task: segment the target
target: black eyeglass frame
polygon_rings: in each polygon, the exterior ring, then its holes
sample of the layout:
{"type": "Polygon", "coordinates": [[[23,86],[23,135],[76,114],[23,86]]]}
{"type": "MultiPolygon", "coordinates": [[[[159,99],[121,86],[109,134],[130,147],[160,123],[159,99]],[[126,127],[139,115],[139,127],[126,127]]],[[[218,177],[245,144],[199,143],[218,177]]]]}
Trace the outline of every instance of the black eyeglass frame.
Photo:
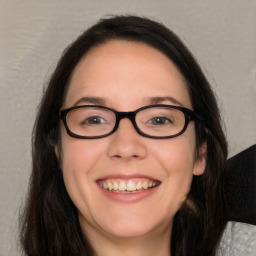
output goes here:
{"type": "Polygon", "coordinates": [[[59,117],[63,122],[67,132],[71,137],[82,139],[94,139],[106,137],[112,134],[118,129],[120,120],[124,118],[129,118],[132,123],[134,127],[138,134],[145,137],[156,139],[163,139],[176,137],[184,133],[190,121],[194,120],[202,122],[206,120],[199,114],[187,108],[178,106],[162,104],[158,104],[154,105],[148,105],[140,108],[134,111],[125,112],[121,112],[114,110],[114,109],[99,105],[81,105],[64,109],[59,111],[59,117]],[[173,135],[167,136],[153,136],[143,133],[139,128],[136,123],[135,118],[137,113],[145,109],[151,108],[155,108],[153,107],[165,107],[179,110],[184,113],[185,119],[185,123],[183,129],[178,133],[173,135]],[[97,136],[83,136],[75,134],[69,129],[66,118],[67,114],[74,109],[85,108],[87,107],[95,107],[99,108],[106,109],[113,112],[115,114],[116,118],[116,122],[114,128],[108,133],[103,135],[97,136]]]}

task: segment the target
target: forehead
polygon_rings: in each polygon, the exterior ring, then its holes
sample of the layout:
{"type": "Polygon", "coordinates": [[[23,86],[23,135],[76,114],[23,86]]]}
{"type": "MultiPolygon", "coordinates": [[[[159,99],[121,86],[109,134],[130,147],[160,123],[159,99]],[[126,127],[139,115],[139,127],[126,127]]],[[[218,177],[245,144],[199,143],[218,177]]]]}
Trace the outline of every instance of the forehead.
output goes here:
{"type": "Polygon", "coordinates": [[[112,40],[94,48],[87,53],[77,65],[72,75],[64,106],[69,107],[80,97],[100,97],[111,103],[113,108],[115,104],[124,105],[130,101],[134,102],[137,101],[139,107],[143,98],[154,97],[172,97],[181,102],[187,107],[191,107],[190,99],[184,79],[181,73],[168,57],[158,50],[144,43],[121,40],[112,40]]]}

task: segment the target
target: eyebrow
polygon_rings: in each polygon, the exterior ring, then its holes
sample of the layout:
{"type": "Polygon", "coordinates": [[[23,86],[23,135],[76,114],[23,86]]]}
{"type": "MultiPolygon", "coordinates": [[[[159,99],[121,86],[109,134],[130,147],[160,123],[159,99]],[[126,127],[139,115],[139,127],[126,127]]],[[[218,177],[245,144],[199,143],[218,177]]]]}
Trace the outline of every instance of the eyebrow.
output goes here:
{"type": "Polygon", "coordinates": [[[169,96],[165,96],[167,97],[148,97],[143,99],[147,102],[149,102],[147,103],[151,105],[162,103],[164,101],[169,101],[174,104],[176,105],[183,106],[183,104],[174,98],[169,96]]]}
{"type": "Polygon", "coordinates": [[[79,99],[74,105],[75,106],[82,104],[89,104],[100,105],[105,106],[106,104],[104,99],[99,97],[83,97],[79,99]]]}
{"type": "MultiPolygon", "coordinates": [[[[159,104],[165,101],[169,101],[174,104],[176,105],[183,106],[179,101],[172,97],[168,96],[164,97],[147,97],[143,99],[148,105],[152,105],[159,104]]],[[[98,97],[83,97],[79,99],[74,105],[75,106],[82,104],[89,104],[106,106],[106,102],[104,98],[98,97]]]]}

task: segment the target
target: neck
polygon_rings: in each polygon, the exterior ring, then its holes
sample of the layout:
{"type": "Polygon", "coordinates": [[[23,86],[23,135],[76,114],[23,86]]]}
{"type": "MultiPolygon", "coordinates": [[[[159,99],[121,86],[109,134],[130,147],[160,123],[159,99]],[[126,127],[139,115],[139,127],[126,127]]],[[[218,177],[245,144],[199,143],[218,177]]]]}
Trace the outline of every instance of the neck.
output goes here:
{"type": "Polygon", "coordinates": [[[154,255],[163,256],[169,256],[171,255],[170,251],[171,231],[170,227],[161,229],[155,230],[147,234],[141,236],[131,237],[118,237],[111,234],[100,232],[91,227],[86,225],[86,233],[85,230],[85,226],[81,225],[85,235],[91,244],[94,251],[94,256],[121,256],[156,256],[154,255]]]}

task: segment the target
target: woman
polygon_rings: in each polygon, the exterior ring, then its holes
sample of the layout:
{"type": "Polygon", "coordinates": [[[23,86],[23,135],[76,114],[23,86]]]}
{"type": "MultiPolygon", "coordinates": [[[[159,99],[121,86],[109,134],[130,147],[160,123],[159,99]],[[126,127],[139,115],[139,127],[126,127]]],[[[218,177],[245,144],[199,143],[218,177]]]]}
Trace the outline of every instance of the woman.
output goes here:
{"type": "Polygon", "coordinates": [[[21,240],[26,255],[136,255],[214,255],[225,224],[225,209],[222,180],[227,151],[226,141],[221,127],[218,106],[209,84],[192,55],[175,34],[159,23],[143,18],[131,16],[119,16],[102,20],[89,29],[67,48],[54,71],[40,105],[34,129],[33,144],[33,168],[28,199],[22,221],[21,240]],[[202,176],[203,188],[198,185],[202,176]]]}

